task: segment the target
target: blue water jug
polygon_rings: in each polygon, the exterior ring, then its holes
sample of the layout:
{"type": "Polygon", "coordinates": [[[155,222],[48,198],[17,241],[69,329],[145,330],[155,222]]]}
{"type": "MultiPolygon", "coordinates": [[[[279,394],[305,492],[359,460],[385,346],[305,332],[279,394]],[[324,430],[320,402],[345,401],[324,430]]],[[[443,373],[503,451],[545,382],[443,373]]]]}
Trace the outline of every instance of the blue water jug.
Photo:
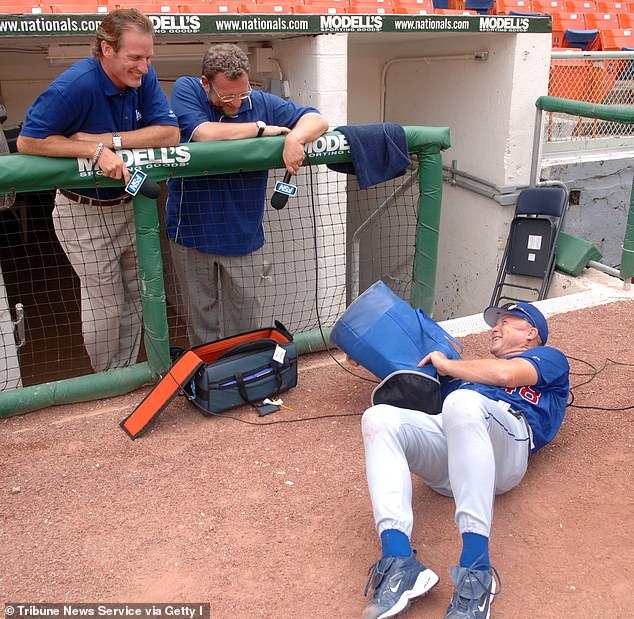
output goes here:
{"type": "MultiPolygon", "coordinates": [[[[430,363],[419,369],[417,365],[430,351],[439,350],[452,359],[460,359],[460,354],[451,343],[462,349],[461,345],[421,309],[415,309],[395,294],[380,280],[371,286],[353,302],[335,324],[329,340],[355,361],[381,379],[403,370],[420,373],[438,380],[437,372],[430,363]]],[[[439,377],[441,400],[451,391],[458,386],[459,382],[448,377],[439,377]]]]}

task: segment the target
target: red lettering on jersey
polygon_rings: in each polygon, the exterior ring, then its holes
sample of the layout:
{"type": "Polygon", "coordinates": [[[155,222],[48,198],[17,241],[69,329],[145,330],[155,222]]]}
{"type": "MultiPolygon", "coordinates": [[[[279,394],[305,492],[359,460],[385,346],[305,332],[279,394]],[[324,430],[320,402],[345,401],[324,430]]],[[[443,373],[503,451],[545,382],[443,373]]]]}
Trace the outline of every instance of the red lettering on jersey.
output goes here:
{"type": "MultiPolygon", "coordinates": [[[[541,396],[541,393],[535,391],[528,386],[523,387],[519,388],[519,392],[520,397],[534,405],[538,404],[539,400],[541,396]]],[[[518,388],[505,388],[505,391],[509,394],[513,394],[518,388]]]]}

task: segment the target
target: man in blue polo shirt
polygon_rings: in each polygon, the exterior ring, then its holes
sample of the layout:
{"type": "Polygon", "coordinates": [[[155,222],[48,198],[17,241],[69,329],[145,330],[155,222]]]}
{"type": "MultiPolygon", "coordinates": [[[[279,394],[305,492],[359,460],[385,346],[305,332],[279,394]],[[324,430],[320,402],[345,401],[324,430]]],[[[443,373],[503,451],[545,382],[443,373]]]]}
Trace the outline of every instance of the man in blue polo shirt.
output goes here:
{"type": "Polygon", "coordinates": [[[418,404],[412,401],[412,410],[386,405],[373,406],[364,413],[362,427],[366,456],[366,470],[376,527],[381,539],[382,555],[373,568],[366,591],[373,589],[372,599],[363,612],[362,619],[381,619],[398,615],[414,599],[429,592],[440,581],[436,573],[421,563],[410,545],[413,522],[411,473],[415,473],[436,492],[454,498],[455,520],[462,538],[462,549],[458,565],[450,569],[454,591],[445,619],[488,619],[491,615],[491,603],[499,589],[489,555],[489,540],[492,524],[494,497],[517,486],[526,473],[529,457],[553,439],[562,424],[569,392],[569,364],[562,352],[547,345],[548,323],[538,308],[527,302],[500,307],[487,307],[483,317],[491,328],[489,349],[494,358],[478,359],[450,359],[438,350],[428,354],[418,365],[432,364],[440,376],[452,376],[463,383],[445,398],[440,415],[432,415],[416,410],[418,404]]]}
{"type": "MultiPolygon", "coordinates": [[[[166,223],[176,275],[186,311],[189,337],[192,346],[257,327],[261,310],[258,288],[263,280],[265,266],[262,247],[264,243],[263,220],[268,172],[260,171],[171,180],[168,184],[166,223]],[[224,323],[220,326],[220,304],[224,323]]],[[[229,140],[267,136],[286,135],[282,158],[288,171],[295,175],[305,158],[304,145],[327,131],[328,121],[314,108],[300,106],[270,94],[252,90],[249,81],[249,59],[239,46],[231,44],[212,45],[204,57],[201,78],[183,77],[175,81],[170,103],[178,118],[183,142],[196,141],[229,140]]]]}
{"type": "Polygon", "coordinates": [[[80,280],[82,301],[82,329],[85,346],[95,372],[127,366],[136,360],[140,346],[142,323],[133,208],[130,196],[122,190],[130,175],[123,160],[116,151],[123,148],[174,146],[180,141],[177,121],[160,86],[155,72],[150,64],[153,53],[153,27],[151,21],[136,9],[119,9],[108,14],[98,28],[92,50],[93,56],[77,62],[57,78],[29,109],[16,146],[21,153],[46,156],[86,158],[107,177],[123,180],[120,188],[57,190],[53,220],[57,237],[80,280]]]}

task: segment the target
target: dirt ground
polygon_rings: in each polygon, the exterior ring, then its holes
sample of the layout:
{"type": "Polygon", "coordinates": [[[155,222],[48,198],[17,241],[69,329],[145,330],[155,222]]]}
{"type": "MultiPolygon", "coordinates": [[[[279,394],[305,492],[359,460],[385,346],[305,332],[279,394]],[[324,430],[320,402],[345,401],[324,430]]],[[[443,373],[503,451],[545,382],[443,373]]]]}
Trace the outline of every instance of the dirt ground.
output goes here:
{"type": "MultiPolygon", "coordinates": [[[[374,384],[343,371],[326,352],[301,357],[298,387],[284,395],[285,410],[260,419],[251,408],[236,409],[224,418],[203,418],[185,398],[177,398],[146,436],[132,442],[117,425],[147,393],[147,388],[122,397],[48,409],[0,421],[0,602],[210,602],[212,618],[358,618],[367,601],[363,596],[369,566],[378,558],[380,544],[374,528],[365,477],[360,418],[374,384]]],[[[570,355],[575,406],[569,406],[563,427],[554,441],[533,458],[522,485],[497,499],[490,555],[501,576],[502,590],[492,607],[495,618],[634,618],[632,530],[634,513],[633,470],[634,301],[619,302],[551,317],[551,343],[570,355]]],[[[441,584],[402,615],[405,619],[443,616],[452,591],[448,572],[459,556],[459,537],[453,522],[453,502],[414,481],[414,545],[422,561],[441,575],[441,584]]],[[[464,337],[465,357],[486,355],[487,335],[464,337]]]]}

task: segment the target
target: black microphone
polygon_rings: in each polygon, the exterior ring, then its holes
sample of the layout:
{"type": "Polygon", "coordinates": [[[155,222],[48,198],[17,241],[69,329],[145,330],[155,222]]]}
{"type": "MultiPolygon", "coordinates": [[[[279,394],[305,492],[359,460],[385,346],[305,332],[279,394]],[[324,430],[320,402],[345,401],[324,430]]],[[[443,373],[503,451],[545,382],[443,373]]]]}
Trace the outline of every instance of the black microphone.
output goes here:
{"type": "Polygon", "coordinates": [[[139,189],[139,193],[148,198],[153,199],[157,199],[160,194],[160,188],[159,184],[149,178],[145,178],[144,182],[142,184],[139,189]]]}
{"type": "Polygon", "coordinates": [[[157,199],[160,194],[160,188],[157,183],[148,178],[147,174],[137,169],[131,177],[125,188],[126,192],[133,196],[139,193],[144,196],[151,199],[157,199]]]}
{"type": "Polygon", "coordinates": [[[290,184],[291,177],[291,173],[287,171],[284,177],[283,181],[278,181],[271,199],[271,206],[278,210],[283,209],[286,205],[290,196],[294,196],[298,188],[294,185],[290,184]]]}

